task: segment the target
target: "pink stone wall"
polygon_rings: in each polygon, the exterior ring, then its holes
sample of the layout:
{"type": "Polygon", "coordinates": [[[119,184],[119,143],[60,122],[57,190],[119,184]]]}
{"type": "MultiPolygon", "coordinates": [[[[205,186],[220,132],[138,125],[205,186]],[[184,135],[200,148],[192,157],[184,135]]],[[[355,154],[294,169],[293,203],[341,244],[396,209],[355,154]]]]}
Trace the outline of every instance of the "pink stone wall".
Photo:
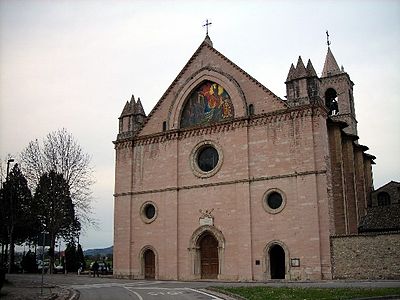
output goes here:
{"type": "Polygon", "coordinates": [[[115,253],[118,257],[115,264],[115,273],[140,279],[143,275],[140,254],[145,247],[150,246],[156,250],[157,260],[157,279],[197,279],[193,272],[193,259],[188,249],[193,232],[199,228],[199,210],[213,210],[214,226],[223,233],[225,241],[220,279],[233,280],[265,280],[268,272],[265,265],[267,243],[278,240],[288,248],[288,258],[300,258],[301,266],[287,269],[287,279],[313,279],[330,278],[328,198],[326,188],[326,153],[328,146],[324,117],[305,112],[304,115],[283,115],[276,119],[252,126],[239,126],[222,131],[212,132],[202,135],[195,135],[148,144],[138,143],[132,148],[127,147],[117,150],[116,194],[130,193],[130,181],[132,181],[132,200],[129,208],[129,196],[117,196],[115,202],[115,253]],[[213,141],[223,152],[223,163],[220,170],[212,177],[202,178],[195,176],[190,164],[190,155],[195,146],[206,139],[213,141]],[[279,189],[286,196],[286,206],[279,214],[272,214],[263,209],[263,195],[271,188],[279,189]],[[158,215],[154,222],[147,224],[140,217],[140,207],[147,201],[152,201],[157,207],[158,215]],[[257,267],[254,260],[260,260],[261,264],[257,267]],[[129,171],[133,169],[132,178],[129,171]],[[133,166],[128,162],[133,160],[133,166]]]}
{"type": "Polygon", "coordinates": [[[219,241],[220,267],[219,280],[264,280],[269,278],[269,246],[276,241],[286,250],[286,279],[312,279],[331,278],[329,235],[341,225],[335,223],[337,203],[333,201],[335,187],[332,183],[331,168],[337,162],[330,159],[330,151],[339,150],[337,159],[342,159],[340,130],[328,139],[328,131],[326,123],[326,110],[318,104],[289,109],[285,103],[251,77],[209,46],[202,45],[153,110],[143,128],[131,142],[116,142],[115,239],[114,245],[115,275],[136,278],[144,278],[142,255],[146,248],[152,248],[156,255],[156,278],[190,280],[199,278],[195,250],[192,245],[195,231],[200,228],[200,211],[212,210],[214,228],[223,234],[219,241]],[[186,97],[195,86],[205,79],[221,83],[231,96],[235,109],[235,121],[228,124],[221,124],[195,129],[179,130],[180,112],[186,97]],[[196,146],[205,140],[213,142],[223,155],[221,168],[212,176],[205,178],[196,176],[191,164],[191,155],[196,146]],[[275,188],[283,193],[286,203],[284,209],[276,214],[269,212],[263,204],[265,192],[275,188]],[[157,208],[157,218],[148,224],[142,220],[141,206],[150,200],[157,208]],[[246,114],[249,103],[254,105],[255,115],[250,117],[246,114]],[[292,267],[289,261],[293,258],[300,258],[300,267],[292,267]],[[163,121],[167,121],[167,132],[161,133],[163,121]]]}

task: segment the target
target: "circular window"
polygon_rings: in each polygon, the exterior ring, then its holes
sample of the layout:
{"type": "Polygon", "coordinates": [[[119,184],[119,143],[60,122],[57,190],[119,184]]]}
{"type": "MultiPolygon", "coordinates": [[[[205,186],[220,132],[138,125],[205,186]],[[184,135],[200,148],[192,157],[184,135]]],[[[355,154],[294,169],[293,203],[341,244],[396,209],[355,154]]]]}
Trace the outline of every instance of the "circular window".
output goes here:
{"type": "Polygon", "coordinates": [[[140,214],[142,219],[145,223],[150,223],[154,221],[156,219],[157,215],[157,209],[154,203],[152,202],[145,202],[142,206],[140,210],[140,214]]]}
{"type": "Polygon", "coordinates": [[[272,209],[276,209],[280,207],[281,206],[283,201],[282,197],[279,193],[275,192],[271,192],[267,198],[267,203],[272,209]]]}
{"type": "Polygon", "coordinates": [[[274,214],[278,213],[283,210],[284,206],[285,206],[286,202],[285,196],[283,192],[277,189],[270,189],[264,194],[262,202],[263,202],[263,206],[266,211],[274,214]]]}
{"type": "Polygon", "coordinates": [[[212,171],[217,165],[219,158],[218,152],[217,151],[214,147],[210,146],[205,147],[199,151],[197,162],[199,167],[202,171],[207,172],[212,171]]]}
{"type": "Polygon", "coordinates": [[[152,219],[155,215],[155,208],[152,204],[148,204],[145,208],[145,212],[144,210],[145,215],[148,219],[152,219]]]}
{"type": "Polygon", "coordinates": [[[192,151],[190,157],[190,163],[193,171],[196,176],[204,178],[210,177],[217,173],[220,168],[222,164],[223,156],[221,149],[215,142],[209,141],[203,141],[197,145],[192,151]]]}

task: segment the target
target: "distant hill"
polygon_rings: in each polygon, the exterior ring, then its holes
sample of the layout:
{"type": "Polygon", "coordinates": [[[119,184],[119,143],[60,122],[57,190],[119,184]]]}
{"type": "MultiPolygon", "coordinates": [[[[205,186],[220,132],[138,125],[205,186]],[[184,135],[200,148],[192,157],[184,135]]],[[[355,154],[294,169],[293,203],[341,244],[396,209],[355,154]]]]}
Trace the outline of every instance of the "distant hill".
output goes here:
{"type": "Polygon", "coordinates": [[[88,249],[84,251],[83,252],[85,256],[98,256],[96,255],[104,256],[108,256],[112,254],[113,252],[113,246],[111,246],[107,248],[95,249],[88,249]]]}

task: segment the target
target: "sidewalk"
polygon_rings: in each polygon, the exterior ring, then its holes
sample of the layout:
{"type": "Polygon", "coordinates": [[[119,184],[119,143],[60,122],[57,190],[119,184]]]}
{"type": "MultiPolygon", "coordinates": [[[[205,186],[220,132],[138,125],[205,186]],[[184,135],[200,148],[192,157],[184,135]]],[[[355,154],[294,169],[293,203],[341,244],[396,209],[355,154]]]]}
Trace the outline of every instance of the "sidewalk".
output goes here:
{"type": "Polygon", "coordinates": [[[6,273],[6,281],[0,293],[0,298],[6,300],[29,300],[42,299],[47,300],[54,299],[65,300],[69,299],[73,296],[72,291],[65,289],[59,287],[54,285],[44,283],[42,290],[41,287],[41,283],[34,281],[21,277],[14,277],[10,281],[6,273]]]}

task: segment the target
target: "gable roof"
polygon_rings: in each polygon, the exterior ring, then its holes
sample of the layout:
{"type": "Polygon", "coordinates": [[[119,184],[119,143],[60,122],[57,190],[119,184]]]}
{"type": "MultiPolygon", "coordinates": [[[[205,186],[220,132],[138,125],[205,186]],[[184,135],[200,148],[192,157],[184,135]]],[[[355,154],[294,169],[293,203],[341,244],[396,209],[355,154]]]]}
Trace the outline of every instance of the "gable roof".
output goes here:
{"type": "Polygon", "coordinates": [[[160,106],[164,101],[188,68],[200,53],[203,48],[207,48],[221,58],[227,62],[251,81],[265,92],[271,95],[274,100],[280,102],[286,107],[288,107],[287,103],[272,92],[262,84],[234,63],[214,48],[210,38],[207,34],[204,40],[197,49],[176,77],[150,112],[141,128],[138,132],[139,134],[160,106]]]}
{"type": "Polygon", "coordinates": [[[396,187],[400,187],[400,182],[397,182],[392,180],[392,181],[389,182],[380,187],[371,193],[376,193],[380,191],[382,189],[388,186],[391,186],[392,185],[396,187]]]}

